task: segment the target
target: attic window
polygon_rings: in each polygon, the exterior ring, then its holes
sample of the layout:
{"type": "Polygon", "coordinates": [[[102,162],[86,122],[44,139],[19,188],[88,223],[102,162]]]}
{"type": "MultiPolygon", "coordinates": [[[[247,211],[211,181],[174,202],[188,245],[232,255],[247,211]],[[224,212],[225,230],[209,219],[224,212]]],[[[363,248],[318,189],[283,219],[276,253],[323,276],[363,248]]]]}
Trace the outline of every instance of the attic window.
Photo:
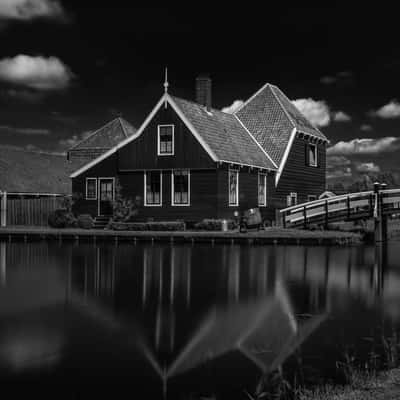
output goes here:
{"type": "Polygon", "coordinates": [[[158,154],[159,156],[170,155],[174,155],[174,125],[159,125],[158,128],[158,154]]]}
{"type": "Polygon", "coordinates": [[[317,167],[317,146],[314,144],[308,144],[307,150],[308,158],[308,165],[310,166],[317,167]]]}

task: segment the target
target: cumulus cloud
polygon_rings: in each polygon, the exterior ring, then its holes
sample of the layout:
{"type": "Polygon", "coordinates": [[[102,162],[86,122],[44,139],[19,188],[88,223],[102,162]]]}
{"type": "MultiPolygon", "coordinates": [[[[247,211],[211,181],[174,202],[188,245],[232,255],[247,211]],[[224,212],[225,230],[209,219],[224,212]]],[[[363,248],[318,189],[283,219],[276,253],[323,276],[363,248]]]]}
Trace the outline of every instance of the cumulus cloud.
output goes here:
{"type": "Polygon", "coordinates": [[[373,172],[375,173],[380,172],[380,167],[374,163],[372,162],[367,162],[363,163],[360,163],[356,164],[356,170],[361,173],[368,173],[373,172]]]}
{"type": "Polygon", "coordinates": [[[375,154],[394,151],[400,148],[399,138],[393,137],[382,137],[384,138],[372,139],[373,138],[354,139],[347,142],[343,141],[337,142],[334,146],[330,147],[327,151],[329,155],[341,155],[364,154],[375,154]]]}
{"type": "Polygon", "coordinates": [[[19,134],[26,135],[48,135],[50,134],[50,130],[46,129],[36,128],[22,128],[6,125],[1,125],[0,127],[0,131],[6,131],[6,132],[19,134]]]}
{"type": "Polygon", "coordinates": [[[244,101],[242,100],[235,100],[231,105],[223,108],[222,109],[221,111],[230,114],[234,114],[244,103],[244,101]]]}
{"type": "Polygon", "coordinates": [[[327,177],[328,179],[332,179],[339,178],[348,177],[352,176],[352,171],[351,167],[344,167],[340,168],[337,168],[329,170],[327,170],[327,177]]]}
{"type": "Polygon", "coordinates": [[[5,58],[0,61],[0,80],[17,85],[44,91],[65,89],[70,83],[74,76],[70,69],[61,60],[56,57],[50,57],[19,55],[12,58],[5,58]]]}
{"type": "Polygon", "coordinates": [[[372,131],[373,129],[371,125],[367,124],[364,124],[360,126],[360,130],[363,131],[372,131]]]}
{"type": "Polygon", "coordinates": [[[318,127],[323,127],[329,125],[331,118],[330,114],[330,110],[327,104],[323,101],[317,101],[310,98],[306,98],[302,99],[298,99],[291,101],[309,121],[314,125],[318,127]]]}
{"type": "Polygon", "coordinates": [[[400,116],[400,103],[396,100],[392,100],[392,101],[376,110],[371,111],[370,114],[372,116],[379,117],[385,119],[390,119],[399,118],[400,116]]]}
{"type": "Polygon", "coordinates": [[[333,114],[333,120],[337,122],[347,122],[351,121],[351,117],[349,115],[342,111],[338,111],[333,114]]]}
{"type": "Polygon", "coordinates": [[[86,131],[80,134],[81,135],[76,134],[71,137],[64,139],[63,139],[59,141],[59,145],[64,149],[69,149],[73,147],[88,137],[94,132],[92,131],[86,131]]]}
{"type": "Polygon", "coordinates": [[[40,18],[55,19],[55,20],[64,21],[67,19],[66,14],[59,0],[0,0],[0,19],[5,20],[14,20],[27,21],[40,18]]]}
{"type": "Polygon", "coordinates": [[[327,167],[330,168],[328,167],[346,166],[351,164],[351,162],[347,157],[343,156],[328,155],[327,160],[327,167]]]}

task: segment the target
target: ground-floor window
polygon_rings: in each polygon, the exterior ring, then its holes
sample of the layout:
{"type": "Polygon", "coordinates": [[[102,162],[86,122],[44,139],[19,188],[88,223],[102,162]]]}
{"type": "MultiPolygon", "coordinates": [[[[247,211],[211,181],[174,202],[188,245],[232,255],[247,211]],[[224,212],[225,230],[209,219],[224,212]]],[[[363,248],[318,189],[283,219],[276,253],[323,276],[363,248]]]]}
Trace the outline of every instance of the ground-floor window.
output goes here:
{"type": "Polygon", "coordinates": [[[145,185],[145,206],[158,206],[162,205],[162,175],[161,171],[147,171],[144,175],[145,182],[144,187],[145,185]]]}
{"type": "Polygon", "coordinates": [[[258,176],[258,205],[261,206],[267,206],[267,176],[268,175],[259,173],[258,176]]]}
{"type": "Polygon", "coordinates": [[[287,197],[287,205],[288,207],[297,205],[297,193],[295,192],[291,192],[287,197]]]}
{"type": "Polygon", "coordinates": [[[97,178],[86,178],[86,200],[97,200],[97,178]]]}
{"type": "Polygon", "coordinates": [[[239,204],[239,172],[236,170],[229,170],[229,206],[238,206],[239,204]]]}
{"type": "Polygon", "coordinates": [[[190,170],[174,170],[172,173],[172,206],[179,206],[190,205],[190,170]]]}
{"type": "Polygon", "coordinates": [[[309,201],[313,201],[317,200],[317,196],[315,195],[308,195],[307,198],[308,201],[311,202],[309,201]]]}

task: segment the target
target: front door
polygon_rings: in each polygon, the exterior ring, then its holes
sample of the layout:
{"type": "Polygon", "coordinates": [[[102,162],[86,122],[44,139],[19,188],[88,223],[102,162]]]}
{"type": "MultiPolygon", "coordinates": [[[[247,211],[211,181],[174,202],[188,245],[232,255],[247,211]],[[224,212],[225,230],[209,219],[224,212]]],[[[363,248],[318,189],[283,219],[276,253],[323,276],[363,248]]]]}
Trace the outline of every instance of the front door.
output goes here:
{"type": "Polygon", "coordinates": [[[98,215],[112,215],[112,202],[114,199],[114,178],[99,178],[99,193],[98,200],[99,198],[98,210],[99,208],[98,215]]]}

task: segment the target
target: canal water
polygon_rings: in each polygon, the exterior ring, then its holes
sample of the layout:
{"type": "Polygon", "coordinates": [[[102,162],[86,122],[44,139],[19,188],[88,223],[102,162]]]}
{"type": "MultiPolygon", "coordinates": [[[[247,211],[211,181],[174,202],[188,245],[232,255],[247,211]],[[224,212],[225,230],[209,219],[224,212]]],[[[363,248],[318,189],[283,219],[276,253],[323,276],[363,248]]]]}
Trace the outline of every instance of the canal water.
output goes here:
{"type": "Polygon", "coordinates": [[[15,394],[28,389],[30,398],[95,398],[200,399],[247,399],[247,393],[253,393],[262,375],[278,370],[289,381],[308,385],[341,380],[340,366],[351,358],[363,364],[380,351],[382,337],[393,337],[400,327],[400,242],[392,242],[382,248],[364,246],[352,247],[334,247],[207,245],[75,244],[48,242],[32,243],[0,243],[0,387],[12,389],[15,394]]]}

